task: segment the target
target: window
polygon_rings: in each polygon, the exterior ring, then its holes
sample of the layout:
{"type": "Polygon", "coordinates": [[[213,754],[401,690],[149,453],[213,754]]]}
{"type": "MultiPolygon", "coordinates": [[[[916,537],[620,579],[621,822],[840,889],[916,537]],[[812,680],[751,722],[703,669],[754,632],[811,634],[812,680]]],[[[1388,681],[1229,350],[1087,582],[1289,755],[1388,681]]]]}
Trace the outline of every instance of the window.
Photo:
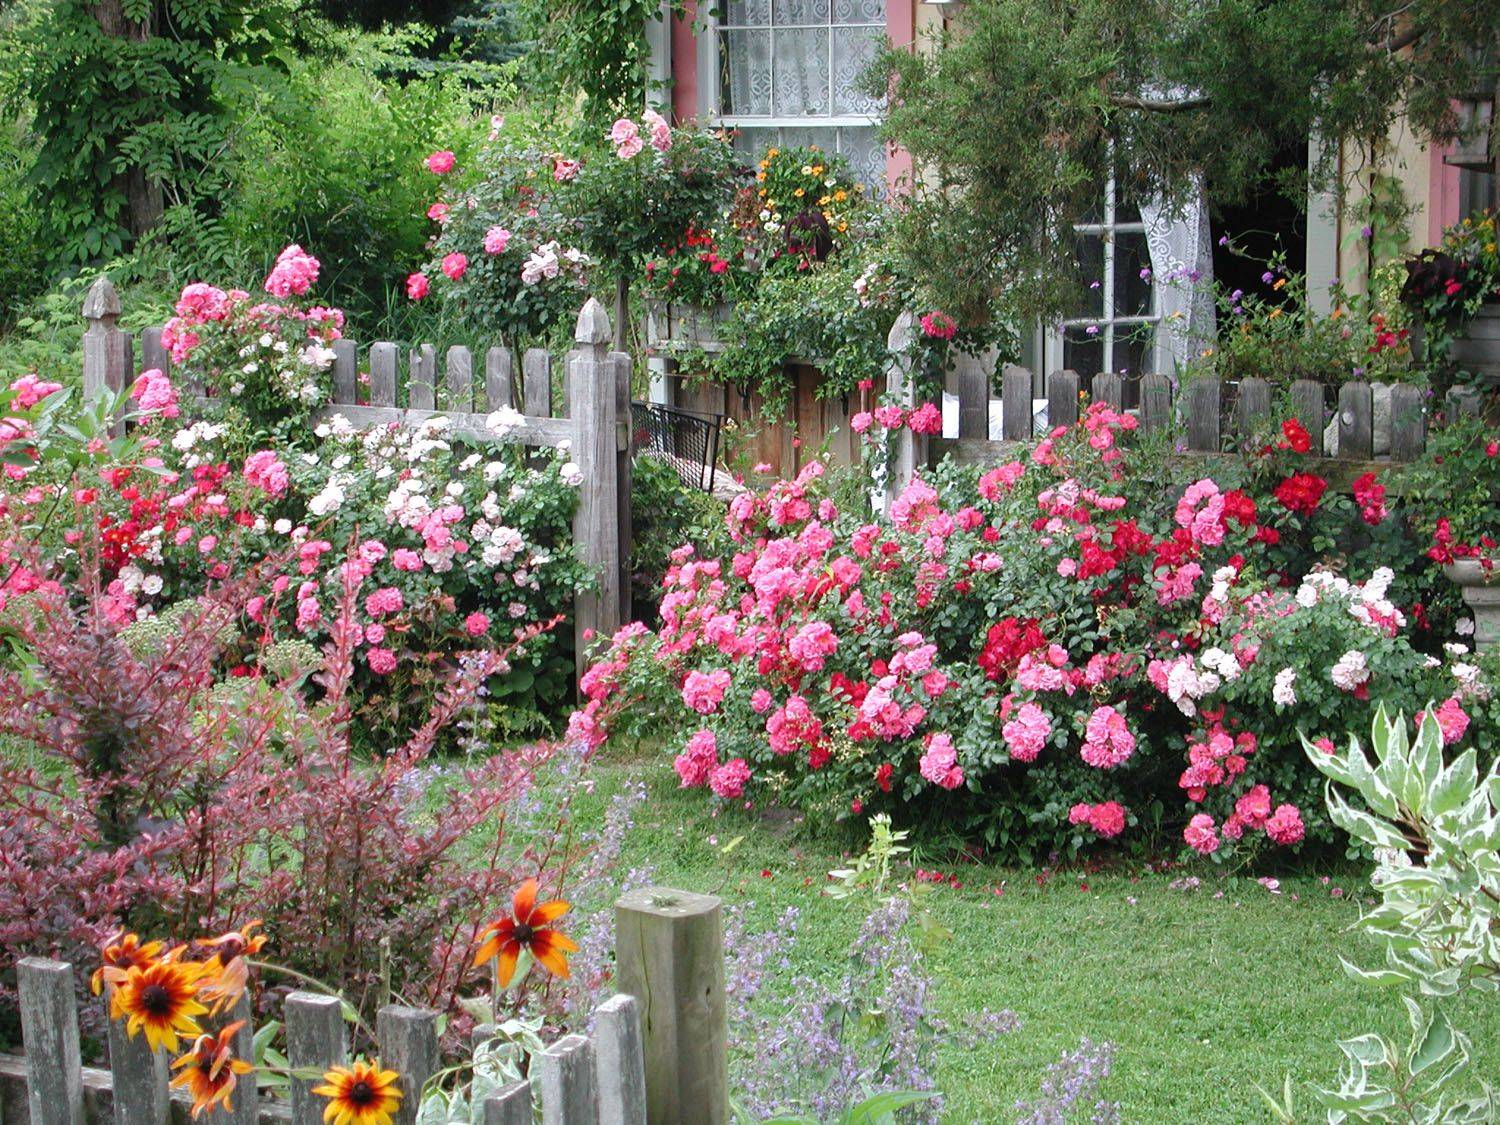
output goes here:
{"type": "Polygon", "coordinates": [[[793,146],[813,145],[842,154],[860,180],[877,191],[884,187],[885,151],[875,132],[882,101],[857,91],[857,79],[883,44],[886,28],[886,0],[728,0],[721,4],[715,44],[717,52],[717,118],[740,131],[738,145],[748,153],[757,153],[772,145],[793,146]]]}
{"type": "Polygon", "coordinates": [[[1094,215],[1074,228],[1082,275],[1089,286],[1082,307],[1046,336],[1044,347],[1044,370],[1072,369],[1085,379],[1103,371],[1140,375],[1158,366],[1154,346],[1160,315],[1156,280],[1153,276],[1145,224],[1136,206],[1118,198],[1115,182],[1110,179],[1094,215]]]}

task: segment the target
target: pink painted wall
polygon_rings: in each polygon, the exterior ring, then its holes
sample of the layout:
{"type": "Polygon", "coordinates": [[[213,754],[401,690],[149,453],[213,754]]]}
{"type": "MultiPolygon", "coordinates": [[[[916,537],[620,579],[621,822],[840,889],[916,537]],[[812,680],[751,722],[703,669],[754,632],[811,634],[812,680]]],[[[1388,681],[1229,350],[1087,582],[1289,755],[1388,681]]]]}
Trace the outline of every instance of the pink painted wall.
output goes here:
{"type": "Polygon", "coordinates": [[[1443,228],[1461,220],[1459,183],[1460,169],[1443,163],[1443,157],[1452,147],[1431,145],[1429,149],[1429,188],[1427,204],[1428,229],[1427,239],[1429,246],[1440,243],[1443,228]]]}
{"type": "MultiPolygon", "coordinates": [[[[670,36],[670,73],[673,79],[672,96],[673,113],[678,121],[686,121],[696,117],[698,112],[700,81],[714,81],[714,76],[699,76],[697,44],[692,22],[696,14],[698,0],[687,0],[684,17],[674,19],[670,36]]],[[[917,0],[888,0],[886,25],[888,37],[893,45],[909,49],[914,48],[917,0]]],[[[910,173],[912,165],[910,155],[900,149],[887,154],[886,182],[893,188],[910,173]]]]}

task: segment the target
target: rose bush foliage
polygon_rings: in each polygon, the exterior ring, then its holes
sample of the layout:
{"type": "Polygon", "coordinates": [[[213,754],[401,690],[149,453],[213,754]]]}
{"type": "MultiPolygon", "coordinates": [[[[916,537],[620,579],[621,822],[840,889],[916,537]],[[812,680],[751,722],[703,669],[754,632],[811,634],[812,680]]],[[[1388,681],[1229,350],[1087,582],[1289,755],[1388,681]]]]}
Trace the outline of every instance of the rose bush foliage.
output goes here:
{"type": "MultiPolygon", "coordinates": [[[[737,550],[724,559],[680,549],[666,578],[659,631],[628,625],[589,672],[573,731],[597,744],[619,730],[664,730],[683,786],[706,786],[721,800],[777,799],[828,817],[892,808],[908,818],[925,817],[1018,857],[1078,851],[1097,839],[1167,831],[1206,855],[1331,837],[1298,736],[1335,736],[1366,719],[1371,702],[1443,701],[1457,743],[1468,737],[1467,714],[1493,697],[1489,680],[1459,652],[1431,657],[1416,647],[1419,586],[1357,552],[1340,556],[1351,577],[1330,570],[1335,546],[1399,534],[1376,480],[1361,481],[1360,498],[1339,497],[1304,463],[1307,435],[1292,421],[1240,475],[1239,487],[1179,474],[1139,445],[1134,418],[1092,405],[1076,427],[1056,429],[1021,458],[986,470],[945,464],[912,481],[882,519],[873,519],[814,461],[794,480],[735,498],[727,519],[737,550]]],[[[928,420],[887,405],[855,425],[873,443],[895,426],[927,427],[928,420]]]]}

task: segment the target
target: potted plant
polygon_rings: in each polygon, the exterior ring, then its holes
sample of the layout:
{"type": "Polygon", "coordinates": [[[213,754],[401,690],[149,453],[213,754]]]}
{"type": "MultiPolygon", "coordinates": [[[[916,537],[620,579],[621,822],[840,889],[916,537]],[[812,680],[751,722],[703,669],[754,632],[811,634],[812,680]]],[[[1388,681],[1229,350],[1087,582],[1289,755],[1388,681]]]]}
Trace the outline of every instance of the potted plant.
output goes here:
{"type": "Polygon", "coordinates": [[[1454,370],[1457,381],[1492,387],[1500,386],[1500,253],[1497,249],[1497,220],[1494,211],[1477,212],[1446,230],[1440,247],[1426,249],[1406,262],[1407,278],[1401,292],[1402,300],[1420,315],[1427,360],[1447,364],[1454,370]]]}
{"type": "Polygon", "coordinates": [[[1427,557],[1442,566],[1447,577],[1458,586],[1474,617],[1476,647],[1482,650],[1500,644],[1500,428],[1476,416],[1463,416],[1431,431],[1423,457],[1405,470],[1403,492],[1418,531],[1431,537],[1427,557]]]}

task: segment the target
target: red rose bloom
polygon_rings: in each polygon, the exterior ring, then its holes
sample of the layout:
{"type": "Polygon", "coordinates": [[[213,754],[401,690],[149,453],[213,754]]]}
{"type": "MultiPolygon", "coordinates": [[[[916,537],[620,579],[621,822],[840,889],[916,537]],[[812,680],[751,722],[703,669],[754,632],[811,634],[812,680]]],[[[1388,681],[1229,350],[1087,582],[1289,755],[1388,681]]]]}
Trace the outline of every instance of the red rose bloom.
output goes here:
{"type": "Polygon", "coordinates": [[[1328,484],[1323,478],[1307,473],[1297,473],[1278,484],[1274,494],[1277,500],[1288,510],[1309,517],[1317,510],[1328,484]]]}
{"type": "Polygon", "coordinates": [[[1301,454],[1308,453],[1311,449],[1311,436],[1299,419],[1291,418],[1282,423],[1283,440],[1279,447],[1301,454]]]}

